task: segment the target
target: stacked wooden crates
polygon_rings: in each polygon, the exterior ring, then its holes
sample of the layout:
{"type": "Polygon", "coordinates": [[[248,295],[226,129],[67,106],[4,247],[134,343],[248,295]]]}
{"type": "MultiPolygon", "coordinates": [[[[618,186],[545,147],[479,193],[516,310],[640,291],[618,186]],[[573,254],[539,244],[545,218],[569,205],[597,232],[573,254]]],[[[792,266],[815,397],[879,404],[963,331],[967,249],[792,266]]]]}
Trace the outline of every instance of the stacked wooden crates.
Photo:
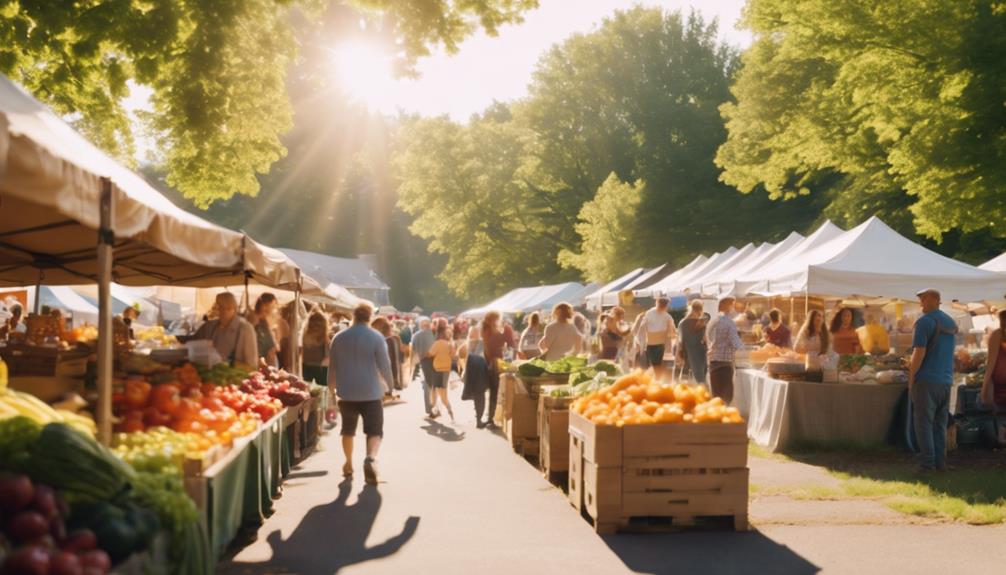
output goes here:
{"type": "Polygon", "coordinates": [[[611,426],[597,426],[572,410],[569,414],[570,451],[569,476],[569,498],[574,507],[587,513],[593,519],[596,532],[608,533],[640,526],[688,526],[712,520],[727,521],[735,530],[746,530],[748,502],[747,436],[745,424],[670,424],[611,426]]]}
{"type": "Polygon", "coordinates": [[[564,479],[569,467],[569,407],[573,398],[567,397],[553,397],[543,394],[538,398],[539,467],[549,481],[557,483],[564,479]]]}
{"type": "Polygon", "coordinates": [[[539,444],[537,424],[537,400],[533,399],[522,381],[517,377],[511,374],[505,374],[501,380],[503,412],[503,429],[507,439],[514,451],[526,457],[533,457],[536,461],[539,453],[539,444]]]}

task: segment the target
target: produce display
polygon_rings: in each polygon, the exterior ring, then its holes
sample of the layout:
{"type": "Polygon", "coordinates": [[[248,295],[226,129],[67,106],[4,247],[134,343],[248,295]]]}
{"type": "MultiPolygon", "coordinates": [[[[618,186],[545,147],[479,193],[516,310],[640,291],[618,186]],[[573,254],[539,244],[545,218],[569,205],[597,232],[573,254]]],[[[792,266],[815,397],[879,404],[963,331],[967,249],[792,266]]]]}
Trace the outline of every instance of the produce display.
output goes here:
{"type": "Polygon", "coordinates": [[[5,523],[6,556],[0,555],[2,573],[62,574],[67,573],[105,573],[114,565],[133,555],[149,548],[154,538],[163,528],[171,534],[171,573],[206,573],[210,572],[206,540],[200,530],[197,510],[182,488],[181,475],[171,468],[152,471],[135,469],[91,438],[59,422],[42,426],[27,417],[17,416],[0,421],[0,472],[8,473],[6,487],[0,487],[0,505],[4,510],[4,517],[27,517],[5,523]],[[35,494],[29,503],[26,495],[29,485],[35,494]],[[76,564],[67,553],[77,556],[76,564]]]}
{"type": "Polygon", "coordinates": [[[271,366],[262,365],[259,370],[249,375],[240,386],[241,391],[260,397],[270,397],[280,400],[284,406],[296,406],[311,398],[310,385],[305,382],[295,375],[271,366]]]}
{"type": "Polygon", "coordinates": [[[711,398],[707,389],[699,386],[664,384],[656,382],[649,373],[637,371],[621,377],[612,384],[592,392],[574,401],[570,408],[597,425],[612,425],[616,426],[667,423],[712,424],[727,423],[744,423],[736,408],[726,406],[720,397],[711,398]]]}
{"type": "Polygon", "coordinates": [[[134,331],[134,335],[137,341],[155,347],[167,347],[177,345],[178,341],[175,336],[166,334],[165,330],[163,326],[153,326],[134,331]]]}
{"type": "Polygon", "coordinates": [[[227,385],[240,385],[248,376],[251,368],[233,367],[225,363],[220,363],[210,368],[199,367],[197,374],[200,379],[204,382],[220,386],[227,385]]]}
{"type": "Polygon", "coordinates": [[[582,383],[592,380],[600,373],[609,376],[617,375],[621,370],[615,364],[609,361],[602,360],[571,373],[568,382],[570,386],[576,386],[582,383]]]}
{"type": "Polygon", "coordinates": [[[520,376],[529,377],[537,377],[547,375],[566,375],[584,368],[587,366],[587,358],[579,356],[568,356],[561,359],[553,361],[548,361],[538,358],[522,363],[517,368],[517,372],[520,376]]]}
{"type": "Polygon", "coordinates": [[[96,434],[95,422],[89,416],[76,413],[70,410],[54,408],[32,395],[7,388],[0,388],[0,420],[22,415],[40,424],[59,422],[64,423],[92,437],[96,434]]]}
{"type": "Polygon", "coordinates": [[[961,347],[956,350],[954,356],[954,369],[956,373],[968,374],[981,371],[983,372],[987,363],[988,355],[986,350],[971,350],[961,347]]]}
{"type": "Polygon", "coordinates": [[[906,384],[908,380],[907,367],[907,361],[903,357],[896,354],[875,355],[867,354],[849,354],[839,356],[839,381],[843,383],[882,384],[906,384]]]}
{"type": "Polygon", "coordinates": [[[68,530],[70,507],[62,495],[48,485],[33,482],[28,476],[21,474],[0,475],[0,512],[6,520],[0,528],[0,563],[3,573],[40,575],[103,574],[110,570],[112,563],[110,555],[98,547],[99,542],[96,534],[88,528],[68,530]]]}

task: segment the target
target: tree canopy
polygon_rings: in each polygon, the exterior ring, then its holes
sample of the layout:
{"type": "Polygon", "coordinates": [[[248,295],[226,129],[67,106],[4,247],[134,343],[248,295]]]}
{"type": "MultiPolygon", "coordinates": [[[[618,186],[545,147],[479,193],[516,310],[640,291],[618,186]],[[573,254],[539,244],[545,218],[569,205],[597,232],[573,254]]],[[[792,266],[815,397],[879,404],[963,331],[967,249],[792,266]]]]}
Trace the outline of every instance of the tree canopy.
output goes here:
{"type": "Polygon", "coordinates": [[[401,206],[416,217],[412,230],[449,258],[443,277],[460,296],[488,296],[518,285],[582,277],[603,281],[641,264],[682,263],[700,251],[719,249],[742,238],[772,240],[806,226],[819,215],[810,197],[778,204],[763,196],[743,196],[719,181],[713,158],[727,135],[718,108],[730,98],[729,86],[737,63],[736,51],[716,40],[716,27],[697,16],[640,7],[616,13],[592,33],[575,36],[551,48],[538,63],[527,98],[510,106],[494,106],[466,127],[444,119],[420,120],[410,127],[399,164],[401,206]]]}
{"type": "Polygon", "coordinates": [[[831,202],[826,212],[852,224],[873,213],[898,222],[902,231],[917,231],[939,241],[948,231],[977,232],[984,230],[1006,237],[1006,75],[1006,3],[990,0],[870,2],[823,0],[749,0],[742,23],[756,34],[733,89],[736,100],[722,106],[730,136],[717,155],[717,163],[724,169],[723,180],[745,192],[763,188],[774,198],[824,193],[831,202]]]}
{"type": "MultiPolygon", "coordinates": [[[[152,112],[140,119],[157,140],[168,182],[201,208],[237,194],[254,195],[260,190],[257,175],[264,174],[287,152],[280,136],[294,125],[287,87],[287,73],[297,55],[296,28],[311,26],[332,2],[324,0],[138,0],[31,2],[23,0],[0,1],[0,70],[58,111],[75,119],[79,128],[105,150],[131,164],[136,144],[131,120],[122,103],[133,83],[152,88],[152,112]]],[[[398,46],[404,70],[434,44],[456,51],[459,42],[479,25],[491,34],[502,24],[519,20],[522,12],[537,5],[537,0],[357,0],[351,4],[369,11],[371,22],[398,46]]]]}

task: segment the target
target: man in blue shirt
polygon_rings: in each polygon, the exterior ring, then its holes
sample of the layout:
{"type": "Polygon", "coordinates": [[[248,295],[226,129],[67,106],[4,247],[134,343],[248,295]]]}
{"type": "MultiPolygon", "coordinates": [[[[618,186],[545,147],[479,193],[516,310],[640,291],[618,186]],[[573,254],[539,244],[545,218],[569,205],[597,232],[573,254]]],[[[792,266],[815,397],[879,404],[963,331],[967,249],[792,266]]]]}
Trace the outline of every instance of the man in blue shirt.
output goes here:
{"type": "Polygon", "coordinates": [[[912,354],[909,373],[909,391],[913,404],[913,422],[920,452],[921,471],[946,470],[946,433],[949,416],[949,403],[953,382],[953,361],[956,341],[957,325],[949,315],[939,310],[941,295],[937,290],[929,288],[917,293],[924,314],[915,323],[912,354]]]}
{"type": "Polygon", "coordinates": [[[387,344],[384,337],[370,326],[372,308],[367,304],[361,304],[354,309],[354,325],[348,329],[339,332],[331,343],[328,383],[330,388],[335,390],[338,400],[338,410],[343,420],[341,429],[342,443],[346,459],[343,469],[343,475],[350,478],[353,474],[352,459],[354,438],[359,419],[363,418],[363,429],[366,436],[366,457],[364,461],[365,480],[368,484],[376,485],[378,481],[376,459],[383,435],[383,397],[390,393],[393,379],[387,344]]]}

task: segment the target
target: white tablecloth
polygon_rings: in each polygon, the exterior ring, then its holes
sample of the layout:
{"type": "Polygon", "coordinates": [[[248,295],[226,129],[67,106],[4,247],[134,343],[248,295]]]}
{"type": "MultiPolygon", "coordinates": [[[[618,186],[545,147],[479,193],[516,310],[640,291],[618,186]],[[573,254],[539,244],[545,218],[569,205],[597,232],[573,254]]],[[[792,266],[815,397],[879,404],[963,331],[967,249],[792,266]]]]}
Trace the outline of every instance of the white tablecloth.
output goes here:
{"type": "Polygon", "coordinates": [[[737,369],[734,383],[734,403],[748,422],[748,436],[757,443],[774,451],[791,444],[810,443],[845,442],[863,444],[884,443],[893,420],[898,402],[905,393],[906,385],[847,384],[837,383],[788,382],[772,378],[763,372],[750,369],[737,369]]]}

